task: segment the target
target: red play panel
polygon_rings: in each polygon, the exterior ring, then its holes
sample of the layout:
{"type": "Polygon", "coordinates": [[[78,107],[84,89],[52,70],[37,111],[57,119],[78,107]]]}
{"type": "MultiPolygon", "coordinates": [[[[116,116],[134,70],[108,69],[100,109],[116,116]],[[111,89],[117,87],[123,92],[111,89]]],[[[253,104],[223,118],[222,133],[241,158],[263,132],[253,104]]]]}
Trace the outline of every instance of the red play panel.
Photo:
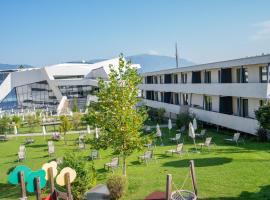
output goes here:
{"type": "Polygon", "coordinates": [[[165,192],[157,191],[155,191],[153,192],[146,197],[145,196],[145,200],[165,200],[165,192]]]}

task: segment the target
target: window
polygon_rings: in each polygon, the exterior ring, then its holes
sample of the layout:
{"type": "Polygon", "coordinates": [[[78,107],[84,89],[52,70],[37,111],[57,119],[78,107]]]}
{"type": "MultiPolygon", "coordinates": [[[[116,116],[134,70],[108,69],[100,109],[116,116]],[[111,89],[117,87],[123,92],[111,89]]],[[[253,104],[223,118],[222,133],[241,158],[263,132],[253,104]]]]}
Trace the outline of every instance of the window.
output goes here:
{"type": "Polygon", "coordinates": [[[178,93],[175,93],[174,95],[175,99],[174,100],[174,104],[179,105],[179,97],[178,93]]]}
{"type": "Polygon", "coordinates": [[[161,74],[160,77],[160,84],[163,84],[163,78],[161,74]]]}
{"type": "Polygon", "coordinates": [[[157,101],[158,101],[158,92],[155,91],[154,94],[154,100],[157,101]]]}
{"type": "Polygon", "coordinates": [[[241,67],[243,68],[239,68],[236,70],[237,76],[237,83],[248,83],[248,69],[246,68],[241,67]]]}
{"type": "Polygon", "coordinates": [[[221,70],[218,70],[218,83],[221,83],[221,70]]]}
{"type": "Polygon", "coordinates": [[[249,113],[248,112],[248,99],[246,99],[238,98],[237,104],[239,116],[246,117],[248,117],[249,113]]]}
{"type": "Polygon", "coordinates": [[[181,73],[181,83],[185,83],[183,84],[187,83],[187,73],[181,73]]]}
{"type": "Polygon", "coordinates": [[[178,83],[178,76],[179,75],[175,74],[173,76],[173,83],[176,84],[178,83]]]}
{"type": "Polygon", "coordinates": [[[188,105],[188,94],[183,94],[183,105],[188,105]]]}
{"type": "Polygon", "coordinates": [[[161,102],[164,102],[164,92],[161,92],[161,102]]]}
{"type": "Polygon", "coordinates": [[[158,79],[157,76],[152,77],[154,78],[154,84],[157,84],[158,83],[158,79]]]}
{"type": "Polygon", "coordinates": [[[201,71],[195,71],[197,72],[192,72],[192,83],[201,83],[201,71]]]}
{"type": "Polygon", "coordinates": [[[260,82],[262,83],[266,83],[270,80],[267,79],[269,79],[269,75],[270,71],[269,73],[269,67],[267,66],[263,66],[265,67],[260,67],[260,82]]]}
{"type": "Polygon", "coordinates": [[[207,83],[211,83],[211,71],[205,71],[204,82],[207,83]]]}
{"type": "Polygon", "coordinates": [[[172,82],[172,74],[165,74],[165,78],[163,79],[165,79],[164,83],[167,84],[173,83],[172,82]]]}
{"type": "Polygon", "coordinates": [[[212,97],[208,96],[204,96],[204,108],[205,110],[212,111],[212,97]]]}
{"type": "Polygon", "coordinates": [[[147,76],[147,80],[146,84],[153,84],[153,76],[147,76]]]}

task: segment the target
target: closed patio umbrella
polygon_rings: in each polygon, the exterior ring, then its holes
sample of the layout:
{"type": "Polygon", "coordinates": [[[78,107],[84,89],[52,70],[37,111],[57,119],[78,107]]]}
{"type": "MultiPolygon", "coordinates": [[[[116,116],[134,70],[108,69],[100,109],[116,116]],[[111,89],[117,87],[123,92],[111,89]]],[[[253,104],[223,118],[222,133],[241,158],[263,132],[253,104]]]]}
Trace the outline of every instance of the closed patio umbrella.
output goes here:
{"type": "Polygon", "coordinates": [[[90,131],[90,127],[91,126],[87,125],[87,133],[90,134],[91,130],[90,131]]]}
{"type": "Polygon", "coordinates": [[[45,126],[44,125],[42,128],[42,132],[45,140],[46,130],[45,126]]]}
{"type": "Polygon", "coordinates": [[[96,127],[95,132],[95,138],[98,139],[99,137],[99,135],[100,129],[96,127]]]}
{"type": "Polygon", "coordinates": [[[18,133],[16,125],[14,125],[14,135],[17,135],[18,133]]]}
{"type": "Polygon", "coordinates": [[[197,121],[195,117],[193,120],[193,126],[195,132],[197,129],[197,121]]]}
{"type": "Polygon", "coordinates": [[[168,121],[168,129],[171,130],[172,128],[172,123],[170,118],[168,121]]]}
{"type": "Polygon", "coordinates": [[[161,141],[161,146],[163,146],[162,136],[162,132],[161,132],[159,124],[157,124],[156,127],[156,135],[161,141]]]}
{"type": "Polygon", "coordinates": [[[195,133],[194,128],[191,122],[189,124],[189,135],[193,140],[196,151],[197,151],[197,149],[195,139],[195,133]]]}

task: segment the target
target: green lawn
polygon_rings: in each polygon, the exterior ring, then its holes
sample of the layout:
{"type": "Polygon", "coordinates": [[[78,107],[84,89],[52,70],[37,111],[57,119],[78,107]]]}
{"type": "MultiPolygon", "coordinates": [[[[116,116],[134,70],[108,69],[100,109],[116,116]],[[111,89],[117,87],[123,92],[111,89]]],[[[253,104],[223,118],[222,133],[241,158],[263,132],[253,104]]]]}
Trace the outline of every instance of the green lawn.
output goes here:
{"type": "MultiPolygon", "coordinates": [[[[241,144],[238,146],[224,142],[224,138],[231,137],[218,132],[208,130],[207,134],[212,137],[217,146],[209,152],[205,150],[200,153],[190,153],[181,157],[177,156],[165,156],[164,151],[175,147],[175,145],[170,143],[165,139],[165,146],[158,146],[154,151],[157,158],[157,162],[150,162],[147,167],[145,164],[140,164],[137,160],[138,155],[142,155],[144,152],[137,152],[128,159],[128,168],[127,170],[129,182],[129,189],[124,199],[142,199],[150,193],[156,190],[165,191],[166,174],[172,174],[175,187],[180,188],[185,177],[188,172],[188,168],[189,160],[193,159],[195,162],[196,172],[200,199],[270,199],[270,143],[259,143],[252,140],[246,140],[246,144],[241,144]]],[[[19,145],[23,143],[25,138],[13,139],[7,142],[0,142],[0,199],[18,199],[19,195],[19,188],[10,185],[6,182],[7,176],[7,171],[12,167],[17,165],[17,153],[19,145]]],[[[34,169],[38,169],[45,162],[51,159],[47,155],[47,141],[42,137],[35,137],[35,143],[27,146],[27,159],[22,163],[34,169]]],[[[68,135],[69,142],[67,146],[64,145],[63,141],[55,142],[56,152],[55,157],[59,157],[68,151],[74,151],[85,156],[86,162],[92,163],[86,159],[90,151],[90,146],[87,146],[87,150],[81,151],[77,151],[73,141],[79,136],[77,135],[68,135]]],[[[102,159],[94,161],[98,176],[98,182],[105,182],[106,178],[111,172],[108,172],[103,169],[103,164],[111,159],[110,151],[101,151],[102,159]]],[[[193,148],[192,141],[187,137],[185,137],[185,148],[190,150],[193,148]]],[[[189,179],[184,188],[191,189],[191,181],[189,179]]],[[[162,133],[168,134],[164,128],[162,133]]],[[[115,173],[122,173],[120,169],[115,173]]],[[[196,141],[201,143],[201,140],[196,141]]]]}

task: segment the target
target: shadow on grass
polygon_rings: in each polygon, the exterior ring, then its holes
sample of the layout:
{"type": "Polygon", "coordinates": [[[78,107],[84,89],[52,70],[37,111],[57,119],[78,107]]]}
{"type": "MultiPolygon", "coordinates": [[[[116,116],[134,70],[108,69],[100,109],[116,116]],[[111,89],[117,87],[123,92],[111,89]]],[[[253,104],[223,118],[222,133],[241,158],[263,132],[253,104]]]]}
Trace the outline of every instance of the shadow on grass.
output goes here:
{"type": "Polygon", "coordinates": [[[237,200],[269,200],[270,198],[270,185],[266,185],[268,186],[263,186],[259,187],[261,188],[259,192],[255,193],[250,192],[246,191],[241,192],[241,194],[237,197],[227,197],[209,198],[202,199],[205,200],[237,200]]]}
{"type": "MultiPolygon", "coordinates": [[[[231,158],[219,157],[214,158],[210,157],[211,158],[201,158],[193,159],[196,167],[205,167],[221,165],[226,164],[232,162],[232,160],[231,158]]],[[[190,159],[183,159],[185,160],[180,160],[167,162],[162,165],[165,167],[188,167],[190,159]]]]}
{"type": "Polygon", "coordinates": [[[6,183],[0,183],[0,199],[19,199],[20,195],[20,188],[17,186],[6,183]]]}
{"type": "Polygon", "coordinates": [[[32,145],[29,145],[26,147],[35,148],[47,147],[47,144],[30,144],[32,145]]]}

